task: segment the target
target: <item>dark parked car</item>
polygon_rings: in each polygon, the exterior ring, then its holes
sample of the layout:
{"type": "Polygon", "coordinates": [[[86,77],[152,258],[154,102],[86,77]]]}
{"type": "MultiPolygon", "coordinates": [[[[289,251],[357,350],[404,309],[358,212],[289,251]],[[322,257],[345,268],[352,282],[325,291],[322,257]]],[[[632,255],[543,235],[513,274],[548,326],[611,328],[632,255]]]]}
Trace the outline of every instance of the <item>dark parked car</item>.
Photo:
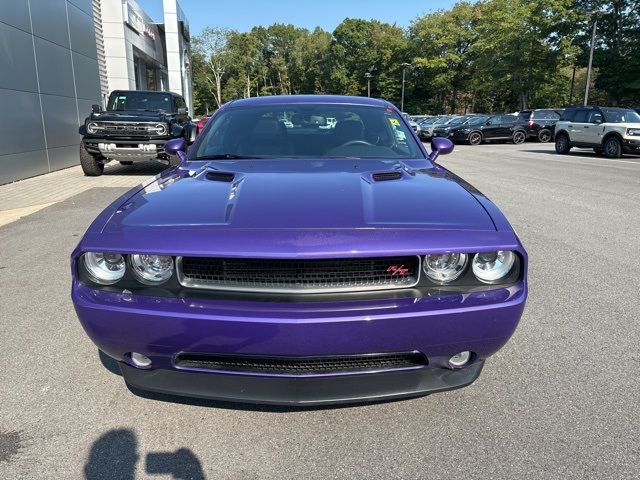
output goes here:
{"type": "Polygon", "coordinates": [[[452,135],[450,133],[452,129],[459,127],[468,123],[475,116],[471,115],[458,115],[460,116],[455,116],[450,119],[446,123],[434,126],[433,133],[433,137],[443,137],[448,138],[452,135]]]}
{"type": "Polygon", "coordinates": [[[455,142],[466,142],[472,145],[478,145],[484,142],[499,141],[511,141],[516,144],[521,144],[526,140],[527,136],[526,124],[519,122],[515,116],[511,115],[498,114],[490,116],[480,116],[452,131],[451,139],[455,142]]]}
{"type": "Polygon", "coordinates": [[[518,325],[527,298],[527,254],[515,232],[498,208],[473,187],[437,163],[438,156],[454,150],[449,139],[434,138],[429,154],[391,103],[373,98],[298,95],[257,97],[229,102],[217,111],[186,155],[184,139],[171,140],[165,147],[183,162],[123,195],[96,218],[72,254],[72,298],[82,326],[101,351],[119,361],[124,379],[133,388],[232,401],[301,405],[324,404],[406,397],[463,387],[477,379],[487,358],[502,348],[518,325]],[[313,116],[319,121],[301,128],[288,128],[278,119],[313,116]],[[326,118],[336,118],[335,129],[320,129],[326,118]]]}
{"type": "Polygon", "coordinates": [[[518,113],[518,121],[527,125],[527,130],[528,138],[534,138],[543,143],[550,142],[553,138],[555,130],[555,125],[560,118],[564,109],[536,109],[534,110],[524,110],[518,113]]]}
{"type": "Polygon", "coordinates": [[[117,90],[110,94],[105,112],[99,105],[93,105],[91,114],[80,128],[79,132],[83,137],[80,146],[80,159],[82,168],[86,176],[97,176],[102,174],[105,164],[112,160],[116,160],[126,165],[139,161],[155,158],[175,163],[175,158],[167,154],[164,149],[165,142],[175,138],[182,138],[190,144],[196,137],[196,126],[191,122],[185,101],[180,95],[170,92],[117,90]]]}

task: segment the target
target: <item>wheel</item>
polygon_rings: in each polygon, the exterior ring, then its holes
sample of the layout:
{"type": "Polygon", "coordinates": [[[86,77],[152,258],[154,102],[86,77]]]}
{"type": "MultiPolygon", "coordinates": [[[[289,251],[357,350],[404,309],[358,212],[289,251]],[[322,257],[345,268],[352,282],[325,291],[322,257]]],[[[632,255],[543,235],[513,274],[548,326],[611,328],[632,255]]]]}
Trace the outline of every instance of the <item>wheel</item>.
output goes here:
{"type": "Polygon", "coordinates": [[[571,148],[570,144],[569,139],[566,134],[560,134],[556,136],[555,145],[555,149],[558,154],[567,154],[571,148]]]}
{"type": "Polygon", "coordinates": [[[129,166],[133,165],[134,162],[132,161],[120,161],[119,163],[124,166],[129,166]]]}
{"type": "Polygon", "coordinates": [[[550,130],[546,129],[541,129],[543,130],[540,130],[537,137],[540,143],[546,143],[550,141],[552,137],[552,134],[550,130]]]}
{"type": "Polygon", "coordinates": [[[622,155],[622,143],[616,136],[612,136],[605,139],[603,147],[604,155],[609,158],[620,158],[622,155]]]}
{"type": "Polygon", "coordinates": [[[519,130],[513,133],[512,140],[515,145],[521,144],[526,140],[526,135],[524,131],[519,130]]]}
{"type": "Polygon", "coordinates": [[[98,176],[102,175],[104,168],[104,162],[97,158],[87,151],[83,142],[80,145],[80,160],[81,166],[85,176],[98,176]]]}
{"type": "Polygon", "coordinates": [[[480,133],[476,132],[472,132],[469,136],[468,140],[470,145],[477,145],[481,144],[482,140],[482,137],[480,133]]]}

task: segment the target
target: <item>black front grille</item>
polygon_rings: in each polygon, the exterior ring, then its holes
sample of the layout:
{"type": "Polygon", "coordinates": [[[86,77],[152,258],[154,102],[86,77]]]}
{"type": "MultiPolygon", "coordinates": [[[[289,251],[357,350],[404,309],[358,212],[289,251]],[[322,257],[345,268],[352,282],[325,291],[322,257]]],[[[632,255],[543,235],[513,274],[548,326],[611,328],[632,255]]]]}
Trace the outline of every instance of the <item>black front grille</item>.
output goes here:
{"type": "Polygon", "coordinates": [[[362,291],[412,287],[418,282],[420,263],[418,256],[398,256],[392,257],[321,259],[254,259],[183,257],[179,263],[180,281],[185,287],[243,291],[263,291],[305,293],[341,291],[362,291]]]}
{"type": "Polygon", "coordinates": [[[103,134],[127,136],[154,136],[162,133],[161,131],[159,134],[155,126],[163,124],[156,122],[152,123],[144,122],[93,122],[97,124],[97,135],[103,134]]]}
{"type": "Polygon", "coordinates": [[[316,357],[267,357],[245,356],[232,356],[197,354],[182,354],[176,357],[175,362],[177,367],[237,372],[286,375],[330,374],[340,373],[365,372],[422,367],[428,363],[425,356],[417,351],[408,353],[395,353],[316,357]]]}

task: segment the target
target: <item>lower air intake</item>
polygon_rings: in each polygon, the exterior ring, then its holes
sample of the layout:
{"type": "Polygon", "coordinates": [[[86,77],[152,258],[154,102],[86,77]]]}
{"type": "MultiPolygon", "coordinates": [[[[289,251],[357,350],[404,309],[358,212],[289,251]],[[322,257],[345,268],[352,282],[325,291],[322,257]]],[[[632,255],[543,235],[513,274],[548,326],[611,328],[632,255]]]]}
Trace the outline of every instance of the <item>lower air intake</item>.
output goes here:
{"type": "Polygon", "coordinates": [[[177,367],[261,374],[286,375],[312,375],[346,373],[363,373],[381,370],[388,370],[414,368],[422,367],[427,365],[427,360],[425,356],[417,351],[407,353],[395,353],[316,357],[267,357],[245,356],[231,356],[196,354],[182,354],[176,357],[175,362],[177,367]]]}

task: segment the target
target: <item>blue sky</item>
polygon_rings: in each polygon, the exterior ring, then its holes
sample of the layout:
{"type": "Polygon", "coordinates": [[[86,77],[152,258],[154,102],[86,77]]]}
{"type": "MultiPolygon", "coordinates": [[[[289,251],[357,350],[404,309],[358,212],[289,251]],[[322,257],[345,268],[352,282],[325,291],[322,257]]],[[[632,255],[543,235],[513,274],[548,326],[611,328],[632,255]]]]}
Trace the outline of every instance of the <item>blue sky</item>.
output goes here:
{"type": "MultiPolygon", "coordinates": [[[[456,2],[452,0],[291,0],[178,0],[189,20],[191,33],[198,34],[205,26],[222,27],[246,32],[256,25],[269,25],[273,23],[290,23],[300,27],[311,29],[319,26],[328,31],[332,31],[345,17],[373,19],[396,24],[402,27],[408,26],[412,20],[421,14],[441,8],[449,8],[456,2]]],[[[162,22],[162,0],[135,0],[156,22],[162,22]]]]}

